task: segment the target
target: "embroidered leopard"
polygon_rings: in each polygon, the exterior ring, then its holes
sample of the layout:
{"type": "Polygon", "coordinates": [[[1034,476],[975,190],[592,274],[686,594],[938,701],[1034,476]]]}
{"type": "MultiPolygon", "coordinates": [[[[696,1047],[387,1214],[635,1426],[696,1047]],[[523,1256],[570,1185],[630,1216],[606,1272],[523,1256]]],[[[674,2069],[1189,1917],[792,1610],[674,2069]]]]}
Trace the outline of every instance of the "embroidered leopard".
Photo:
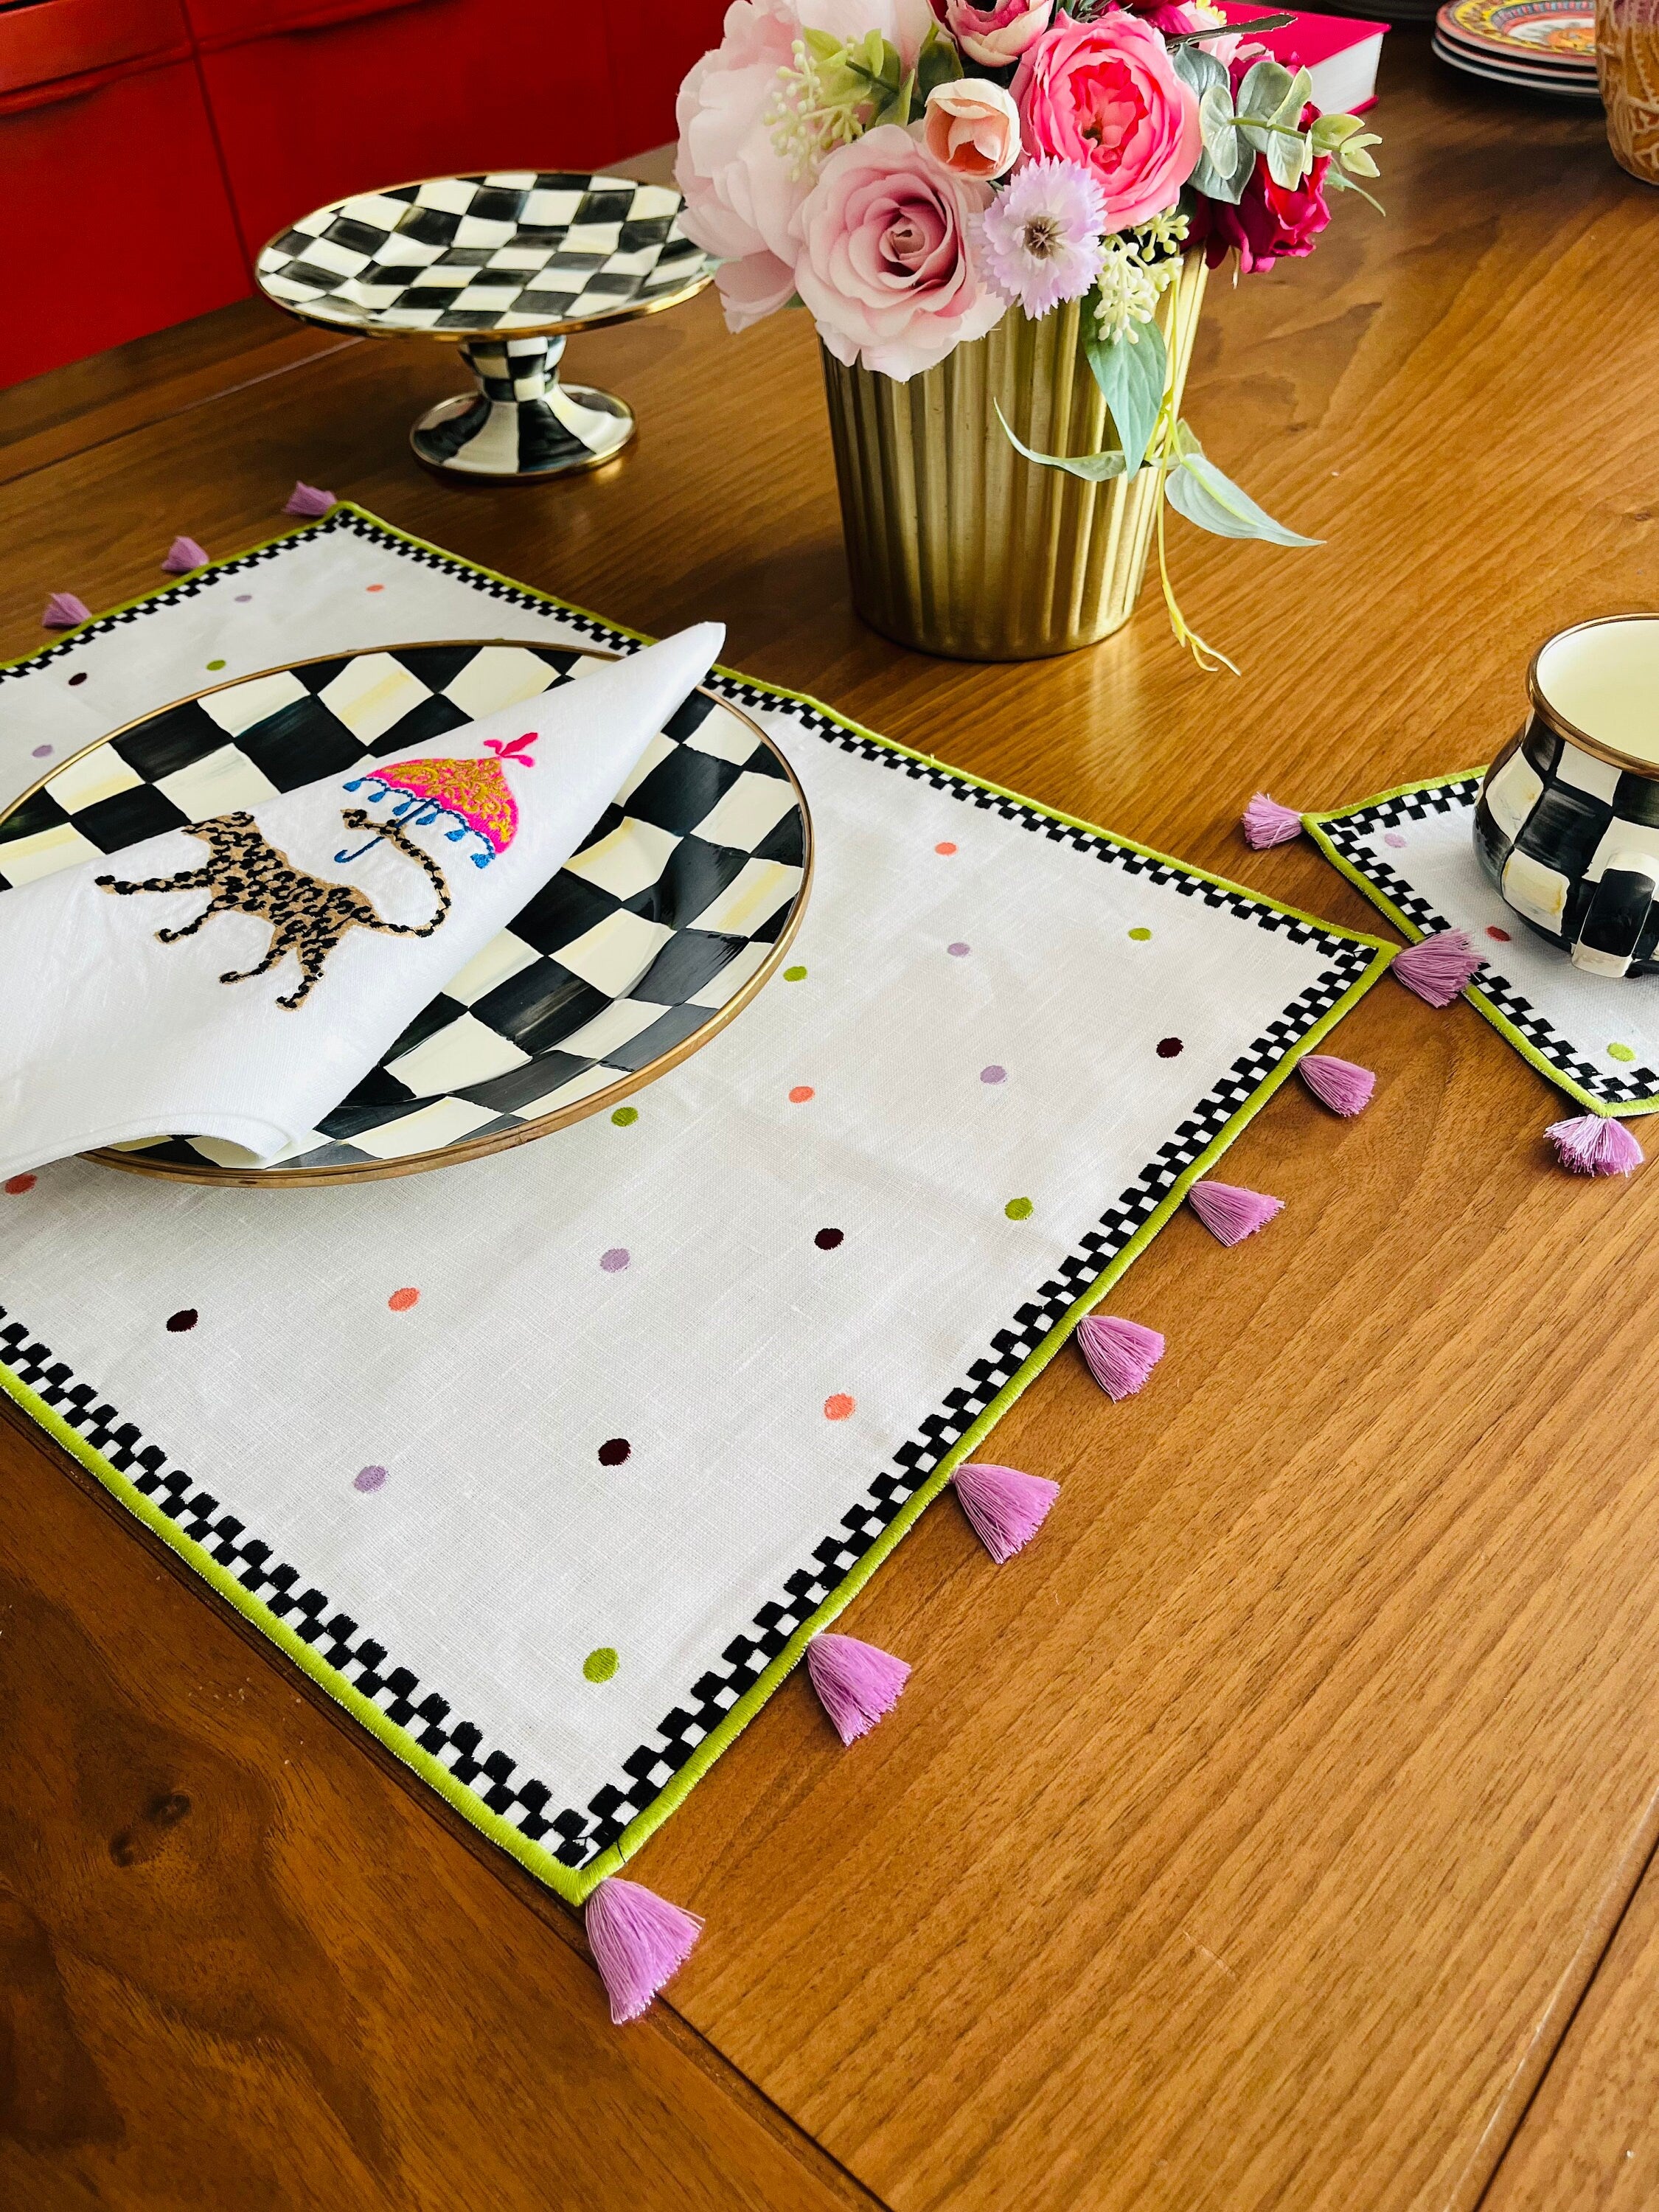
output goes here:
{"type": "Polygon", "coordinates": [[[288,1010],[300,1006],[319,979],[329,955],[351,927],[422,939],[435,933],[451,908],[451,896],[442,871],[398,822],[374,824],[365,809],[343,810],[342,819],[348,830],[370,827],[420,865],[433,885],[439,908],[429,921],[418,926],[385,921],[362,889],[318,877],[293,866],[283,853],[267,842],[250,814],[241,811],[189,825],[189,834],[206,842],[211,857],[201,865],[169,876],[125,882],[105,874],[94,881],[114,895],[206,889],[214,896],[198,916],[181,927],[157,930],[157,940],[167,945],[193,935],[217,914],[246,913],[270,923],[273,933],[264,959],[246,971],[227,971],[218,980],[228,985],[263,975],[292,952],[301,971],[299,987],[275,1002],[288,1010]]]}

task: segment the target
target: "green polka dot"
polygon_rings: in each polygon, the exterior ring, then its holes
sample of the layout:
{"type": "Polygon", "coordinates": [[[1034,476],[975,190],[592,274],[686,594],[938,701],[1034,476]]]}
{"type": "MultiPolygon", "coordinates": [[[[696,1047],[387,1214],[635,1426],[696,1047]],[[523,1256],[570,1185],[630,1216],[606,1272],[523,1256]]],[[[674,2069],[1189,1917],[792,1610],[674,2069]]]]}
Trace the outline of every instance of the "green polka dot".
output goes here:
{"type": "Polygon", "coordinates": [[[1636,1057],[1633,1048],[1621,1042],[1613,1042],[1607,1046],[1607,1050],[1609,1056],[1621,1062],[1632,1062],[1636,1057]]]}
{"type": "Polygon", "coordinates": [[[612,1123],[618,1127],[629,1127],[639,1119],[638,1109],[629,1106],[624,1105],[615,1109],[611,1117],[612,1123]]]}
{"type": "Polygon", "coordinates": [[[227,663],[224,659],[216,659],[209,661],[205,665],[210,672],[216,672],[221,670],[226,666],[227,663]]]}
{"type": "Polygon", "coordinates": [[[1152,933],[1149,927],[1138,927],[1130,929],[1127,933],[1131,939],[1136,941],[1148,941],[1152,937],[1152,933]]]}
{"type": "Polygon", "coordinates": [[[806,979],[808,969],[805,965],[796,964],[789,967],[784,970],[784,980],[793,982],[806,979]]]}
{"type": "Polygon", "coordinates": [[[1030,1217],[1033,1211],[1033,1202],[1030,1198],[1022,1196],[1009,1200],[1004,1208],[1005,1214],[1010,1220],[1023,1220],[1030,1217]]]}
{"type": "Polygon", "coordinates": [[[583,1663],[582,1671],[585,1678],[591,1682],[599,1683],[610,1680],[617,1670],[619,1661],[618,1653],[610,1647],[599,1647],[588,1654],[583,1663]]]}

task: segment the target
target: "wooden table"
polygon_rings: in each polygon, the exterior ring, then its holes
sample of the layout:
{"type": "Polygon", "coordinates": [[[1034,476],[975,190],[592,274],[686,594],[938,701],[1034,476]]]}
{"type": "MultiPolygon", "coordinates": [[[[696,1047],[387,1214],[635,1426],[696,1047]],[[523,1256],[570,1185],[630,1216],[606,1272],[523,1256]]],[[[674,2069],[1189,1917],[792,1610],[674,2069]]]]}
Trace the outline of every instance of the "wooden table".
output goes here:
{"type": "MultiPolygon", "coordinates": [[[[1437,1013],[1385,983],[1344,1027],[1340,1048],[1381,1073],[1372,1110],[1339,1125],[1293,1088],[1244,1133],[1228,1172],[1288,1201],[1269,1237],[1229,1254],[1182,1216],[1134,1270],[1133,1311],[1170,1337],[1155,1389],[1111,1409],[1071,1358],[1054,1362],[999,1432],[998,1455],[1065,1484],[1041,1545],[994,1575],[957,1515],[928,1516],[848,1621],[918,1662],[898,1711],[847,1757],[792,1681],[648,1850],[643,1877],[708,1916],[702,1948],[647,2024],[611,2031],[574,1921],[441,1808],[21,1429],[0,1436],[0,2008],[12,2055],[0,2091],[0,2199],[21,2208],[211,2209],[895,2207],[895,2212],[1443,2207],[1655,2203],[1656,1899],[1642,1878],[1659,1826],[1659,1176],[1577,1183],[1552,1169],[1540,1136],[1553,1097],[1469,1008],[1437,1013]]],[[[1483,95],[1396,33],[1384,64],[1385,222],[1351,200],[1315,259],[1212,292],[1188,406],[1220,463],[1325,547],[1304,554],[1174,534],[1188,614],[1246,673],[1206,679],[1174,652],[1156,603],[1106,647],[1040,665],[953,666],[890,647],[849,611],[811,325],[791,313],[730,341],[713,301],[582,342],[576,367],[635,402],[642,434],[618,471],[536,492],[445,486],[411,465],[407,423],[455,381],[437,349],[334,341],[250,304],[0,399],[0,650],[28,649],[49,588],[106,605],[148,586],[175,531],[227,554],[270,530],[296,474],[458,550],[652,631],[722,617],[732,663],[823,696],[894,736],[1351,924],[1376,918],[1305,846],[1249,856],[1234,824],[1254,787],[1316,805],[1486,757],[1516,719],[1529,647],[1560,623],[1659,599],[1652,395],[1659,385],[1659,200],[1613,167],[1595,118],[1483,95]]]]}

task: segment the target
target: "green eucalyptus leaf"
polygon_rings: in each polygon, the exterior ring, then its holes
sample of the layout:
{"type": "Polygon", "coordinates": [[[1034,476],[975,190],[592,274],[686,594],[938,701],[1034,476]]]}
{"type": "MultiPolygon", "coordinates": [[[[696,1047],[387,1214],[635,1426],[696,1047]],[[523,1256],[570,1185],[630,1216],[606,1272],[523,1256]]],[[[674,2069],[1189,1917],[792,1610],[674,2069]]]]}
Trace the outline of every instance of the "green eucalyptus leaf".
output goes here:
{"type": "Polygon", "coordinates": [[[1171,63],[1177,76],[1200,96],[1213,85],[1226,88],[1230,82],[1228,70],[1218,58],[1195,45],[1182,44],[1171,49],[1171,63]]]}
{"type": "Polygon", "coordinates": [[[1374,178],[1381,174],[1376,163],[1365,147],[1356,143],[1351,143],[1343,147],[1339,156],[1339,167],[1350,174],[1374,178]]]}
{"type": "Polygon", "coordinates": [[[1110,342],[1100,335],[1091,311],[1092,295],[1084,311],[1085,349],[1092,371],[1109,410],[1120,443],[1125,474],[1132,475],[1141,467],[1158,417],[1168,374],[1167,353],[1162,332],[1155,323],[1139,326],[1133,342],[1127,333],[1110,342]]]}
{"type": "Polygon", "coordinates": [[[820,60],[828,59],[841,54],[843,41],[832,33],[803,25],[800,35],[809,52],[820,60]]]}
{"type": "Polygon", "coordinates": [[[1273,520],[1210,461],[1184,422],[1178,432],[1178,463],[1165,477],[1165,492],[1170,505],[1187,520],[1212,534],[1231,538],[1255,538],[1288,547],[1310,547],[1322,542],[1297,534],[1273,520]]]}
{"type": "Polygon", "coordinates": [[[1206,155],[1220,170],[1228,171],[1237,155],[1233,104],[1226,87],[1212,84],[1200,97],[1199,110],[1201,136],[1206,155]]]}
{"type": "Polygon", "coordinates": [[[1085,481],[1099,483],[1125,473],[1125,455],[1120,452],[1104,452],[1095,455],[1073,457],[1048,455],[1034,451],[1024,444],[1008,425],[998,402],[994,402],[998,419],[1009,440],[1018,452],[1030,463],[1065,471],[1085,481]]]}
{"type": "Polygon", "coordinates": [[[1255,64],[1243,77],[1237,94],[1237,111],[1241,122],[1276,120],[1294,82],[1291,71],[1277,61],[1267,58],[1255,64]]]}
{"type": "Polygon", "coordinates": [[[918,52],[915,71],[915,94],[918,104],[923,105],[935,86],[961,78],[963,73],[959,56],[954,44],[944,35],[937,21],[931,24],[918,52]]]}
{"type": "Polygon", "coordinates": [[[1310,168],[1314,155],[1310,140],[1304,136],[1289,137],[1276,133],[1268,139],[1266,154],[1269,175],[1283,188],[1294,189],[1310,168]]]}

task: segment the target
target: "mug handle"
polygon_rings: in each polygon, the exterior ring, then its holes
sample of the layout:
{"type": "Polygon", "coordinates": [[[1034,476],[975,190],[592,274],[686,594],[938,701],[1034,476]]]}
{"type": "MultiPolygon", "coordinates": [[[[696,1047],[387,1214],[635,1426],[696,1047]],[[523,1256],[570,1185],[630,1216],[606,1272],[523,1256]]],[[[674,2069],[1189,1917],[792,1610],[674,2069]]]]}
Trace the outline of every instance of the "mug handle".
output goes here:
{"type": "Polygon", "coordinates": [[[1659,893],[1659,860],[1651,854],[1633,850],[1614,852],[1606,862],[1571,949],[1571,963],[1583,971],[1619,977],[1626,975],[1659,893]]]}

